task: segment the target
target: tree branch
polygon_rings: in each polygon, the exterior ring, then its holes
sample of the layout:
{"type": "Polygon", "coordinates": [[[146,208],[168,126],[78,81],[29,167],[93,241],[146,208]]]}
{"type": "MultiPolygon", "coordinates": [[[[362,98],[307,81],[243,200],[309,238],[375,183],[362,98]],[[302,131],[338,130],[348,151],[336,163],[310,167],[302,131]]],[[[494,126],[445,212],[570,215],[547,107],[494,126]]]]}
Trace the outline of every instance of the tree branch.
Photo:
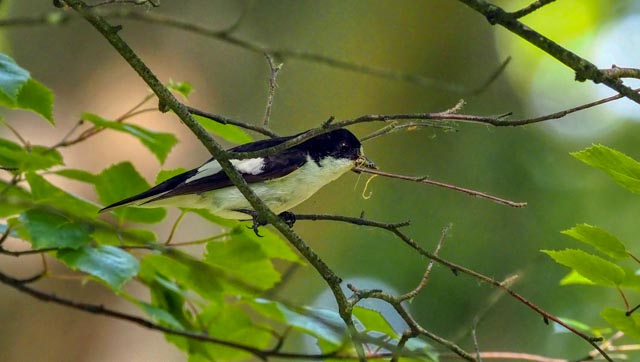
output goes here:
{"type": "Polygon", "coordinates": [[[505,205],[518,208],[526,206],[527,202],[516,202],[505,199],[485,193],[448,184],[441,182],[428,179],[425,177],[418,177],[399,175],[361,167],[357,167],[353,169],[358,172],[362,172],[391,178],[404,180],[437,186],[465,193],[472,196],[483,198],[505,205]]]}
{"type": "Polygon", "coordinates": [[[595,83],[602,83],[626,97],[640,104],[640,95],[629,87],[624,85],[620,79],[612,76],[600,70],[593,64],[587,60],[568,50],[519,21],[513,14],[507,12],[500,7],[492,4],[485,0],[458,0],[486,17],[490,24],[494,25],[498,24],[532,44],[553,57],[568,67],[575,71],[575,77],[577,81],[591,80],[595,83]]]}
{"type": "Polygon", "coordinates": [[[82,0],[63,0],[81,15],[99,31],[157,95],[161,103],[173,111],[204,145],[218,162],[233,183],[243,195],[258,214],[271,224],[301,253],[318,272],[328,284],[334,295],[339,308],[339,313],[350,333],[360,361],[365,361],[363,346],[358,342],[357,333],[346,298],[340,286],[341,280],[307,244],[282,220],[267,207],[255,194],[229,160],[229,153],[225,152],[222,148],[191,115],[186,107],[176,99],[170,91],[163,85],[146,65],[118,35],[119,27],[115,27],[106,22],[102,17],[91,11],[82,0]]]}

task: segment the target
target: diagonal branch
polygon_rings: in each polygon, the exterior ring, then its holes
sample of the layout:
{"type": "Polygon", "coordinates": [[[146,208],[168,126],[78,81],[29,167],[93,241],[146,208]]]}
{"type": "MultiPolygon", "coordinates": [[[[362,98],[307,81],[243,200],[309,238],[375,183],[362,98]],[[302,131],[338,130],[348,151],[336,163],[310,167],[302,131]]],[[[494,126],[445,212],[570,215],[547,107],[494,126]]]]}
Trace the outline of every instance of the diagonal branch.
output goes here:
{"type": "Polygon", "coordinates": [[[233,183],[243,195],[257,213],[276,228],[309,262],[314,267],[327,283],[333,293],[339,308],[339,313],[350,333],[360,361],[366,361],[362,345],[358,340],[358,335],[346,297],[340,286],[342,280],[335,273],[286,223],[269,209],[262,200],[258,198],[238,171],[229,160],[229,153],[225,152],[222,148],[191,115],[186,107],[176,99],[173,95],[158,79],[155,75],[118,34],[120,27],[115,27],[111,25],[103,18],[94,12],[81,0],[63,0],[98,30],[113,47],[141,77],[159,98],[160,102],[175,113],[212,154],[233,183]]]}
{"type": "Polygon", "coordinates": [[[494,25],[498,24],[532,44],[556,59],[568,67],[575,71],[575,77],[577,81],[591,80],[595,83],[602,83],[626,97],[640,104],[640,95],[631,88],[623,84],[621,80],[606,73],[601,71],[596,65],[565,48],[519,21],[517,17],[501,8],[485,0],[458,0],[486,17],[490,24],[494,25]]]}

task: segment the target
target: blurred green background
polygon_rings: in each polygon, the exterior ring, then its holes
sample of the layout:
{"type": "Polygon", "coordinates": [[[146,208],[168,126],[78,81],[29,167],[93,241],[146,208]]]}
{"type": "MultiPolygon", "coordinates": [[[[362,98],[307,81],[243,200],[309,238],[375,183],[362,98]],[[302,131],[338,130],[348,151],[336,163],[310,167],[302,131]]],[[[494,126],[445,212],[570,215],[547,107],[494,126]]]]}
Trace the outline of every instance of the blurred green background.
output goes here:
{"type": "MultiPolygon", "coordinates": [[[[616,186],[608,177],[570,157],[569,153],[600,142],[640,159],[638,106],[621,101],[555,121],[519,128],[497,128],[459,123],[457,133],[428,129],[393,134],[364,143],[365,151],[384,171],[420,175],[528,203],[525,209],[515,209],[447,190],[378,177],[370,183],[371,199],[361,197],[365,178],[348,174],[293,211],[358,216],[362,210],[369,219],[391,222],[413,220],[407,232],[422,245],[432,250],[444,225],[454,224],[441,253],[442,257],[500,280],[518,272],[520,277],[512,288],[553,314],[604,327],[598,313],[602,307],[623,305],[613,291],[581,286],[559,287],[557,282],[568,271],[538,251],[576,246],[574,241],[558,232],[581,222],[597,225],[619,236],[632,247],[640,226],[636,223],[640,209],[639,198],[616,186]]],[[[163,0],[160,7],[149,11],[178,17],[216,30],[232,25],[246,6],[251,6],[236,32],[237,36],[275,48],[303,50],[361,64],[418,74],[435,80],[433,88],[380,78],[307,61],[288,59],[280,72],[271,125],[276,132],[289,135],[318,125],[332,115],[339,120],[366,114],[444,111],[465,98],[464,113],[490,115],[513,112],[515,118],[543,115],[613,94],[600,85],[574,82],[572,71],[508,32],[492,25],[458,1],[259,1],[163,0]],[[464,91],[479,86],[508,55],[514,57],[504,74],[479,95],[467,96],[464,91]],[[464,92],[451,91],[452,84],[464,92]]],[[[78,18],[60,26],[43,25],[0,28],[3,50],[55,92],[55,130],[30,114],[3,112],[5,118],[34,144],[52,144],[65,134],[84,110],[113,118],[125,112],[147,94],[147,87],[97,32],[78,18]]],[[[55,361],[180,361],[186,358],[159,334],[119,322],[41,303],[6,288],[0,288],[0,359],[4,361],[48,360],[55,361]]],[[[124,28],[120,33],[162,80],[188,81],[197,89],[188,102],[194,107],[250,122],[261,122],[266,101],[269,69],[263,56],[208,37],[141,22],[117,20],[124,28]]],[[[469,334],[477,315],[484,316],[477,329],[480,349],[524,352],[569,359],[583,357],[591,348],[576,336],[558,332],[527,308],[506,295],[493,304],[496,290],[466,276],[454,276],[448,269],[436,267],[428,287],[407,307],[425,328],[473,350],[469,334]]],[[[402,293],[416,286],[428,262],[388,233],[343,224],[300,221],[296,229],[340,276],[360,288],[379,288],[402,293]]],[[[632,0],[565,0],[551,4],[523,21],[601,67],[638,65],[640,5],[632,0]]],[[[208,158],[206,150],[173,115],[151,113],[133,120],[151,129],[175,132],[181,141],[163,166],[133,138],[106,132],[85,143],[63,150],[67,166],[98,171],[120,160],[131,160],[151,182],[160,168],[195,167],[208,158]]],[[[333,302],[322,279],[309,267],[296,270],[275,297],[283,301],[331,307],[333,302]]],[[[93,282],[81,287],[74,281],[49,279],[38,286],[74,298],[134,311],[93,282]]],[[[4,1],[0,5],[4,18],[39,15],[54,10],[50,1],[4,1]]],[[[2,270],[25,276],[40,268],[39,257],[2,258],[2,270]]],[[[184,240],[212,233],[196,220],[188,219],[179,232],[184,240]]],[[[90,189],[84,185],[51,178],[65,188],[95,201],[90,189]]],[[[370,123],[351,128],[360,137],[382,126],[370,123]]],[[[530,1],[498,1],[510,11],[530,1]]],[[[166,236],[176,210],[156,231],[166,236]]],[[[630,292],[631,304],[639,303],[638,294],[630,292]]],[[[392,324],[401,332],[405,326],[397,320],[392,324]]]]}

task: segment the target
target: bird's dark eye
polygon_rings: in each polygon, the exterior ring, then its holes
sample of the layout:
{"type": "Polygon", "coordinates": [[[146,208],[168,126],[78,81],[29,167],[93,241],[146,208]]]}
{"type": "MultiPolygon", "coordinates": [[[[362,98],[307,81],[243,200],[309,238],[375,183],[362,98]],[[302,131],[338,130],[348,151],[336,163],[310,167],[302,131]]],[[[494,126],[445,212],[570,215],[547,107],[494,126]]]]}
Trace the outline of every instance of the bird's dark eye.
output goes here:
{"type": "Polygon", "coordinates": [[[347,143],[341,143],[340,145],[340,149],[343,151],[345,151],[349,150],[350,147],[349,146],[347,143]]]}

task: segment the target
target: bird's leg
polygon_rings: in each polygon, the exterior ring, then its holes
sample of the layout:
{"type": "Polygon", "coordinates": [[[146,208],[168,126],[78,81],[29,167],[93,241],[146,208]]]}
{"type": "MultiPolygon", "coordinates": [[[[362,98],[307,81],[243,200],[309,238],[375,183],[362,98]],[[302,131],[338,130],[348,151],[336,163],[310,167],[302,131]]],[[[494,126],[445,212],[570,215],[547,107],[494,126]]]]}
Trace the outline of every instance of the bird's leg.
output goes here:
{"type": "MultiPolygon", "coordinates": [[[[234,211],[240,212],[246,214],[252,218],[252,226],[248,226],[248,228],[251,228],[257,236],[262,237],[258,231],[260,226],[264,226],[268,224],[264,218],[260,217],[259,213],[253,210],[245,209],[239,209],[234,211]]],[[[277,216],[283,221],[291,228],[292,228],[296,221],[296,218],[294,213],[288,211],[284,211],[277,216]]]]}
{"type": "Polygon", "coordinates": [[[239,209],[235,210],[235,211],[246,214],[252,218],[252,225],[247,227],[253,229],[254,233],[259,237],[263,237],[259,233],[259,227],[262,226],[267,225],[267,223],[265,219],[259,215],[259,213],[254,210],[244,209],[239,209]]]}

